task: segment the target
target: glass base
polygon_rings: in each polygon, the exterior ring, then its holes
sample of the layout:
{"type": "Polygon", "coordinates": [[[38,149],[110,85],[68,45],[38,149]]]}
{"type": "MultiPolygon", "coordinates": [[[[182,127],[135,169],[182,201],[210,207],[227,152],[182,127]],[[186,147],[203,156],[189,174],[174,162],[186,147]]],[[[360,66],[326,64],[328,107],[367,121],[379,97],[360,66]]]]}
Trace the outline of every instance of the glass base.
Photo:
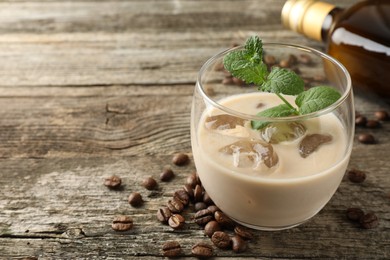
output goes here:
{"type": "Polygon", "coordinates": [[[262,231],[277,231],[289,229],[296,227],[306,222],[312,218],[309,218],[301,222],[295,224],[284,226],[268,227],[270,226],[259,226],[243,222],[233,218],[231,218],[231,219],[240,224],[249,228],[262,231]]]}

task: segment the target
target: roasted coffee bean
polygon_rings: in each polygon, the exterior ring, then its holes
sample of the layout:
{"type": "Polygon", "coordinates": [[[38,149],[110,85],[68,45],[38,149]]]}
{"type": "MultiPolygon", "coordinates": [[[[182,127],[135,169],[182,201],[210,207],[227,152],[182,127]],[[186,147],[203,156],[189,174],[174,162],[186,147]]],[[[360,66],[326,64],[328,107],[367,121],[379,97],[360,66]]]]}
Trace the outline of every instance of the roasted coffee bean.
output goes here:
{"type": "Polygon", "coordinates": [[[195,210],[195,211],[199,211],[207,208],[207,204],[203,202],[197,202],[197,204],[196,202],[194,206],[195,210]]]}
{"type": "Polygon", "coordinates": [[[189,196],[190,200],[193,200],[194,198],[194,191],[191,185],[187,184],[186,183],[183,187],[183,188],[187,193],[189,196]]]}
{"type": "Polygon", "coordinates": [[[189,204],[190,198],[188,194],[184,189],[182,189],[175,191],[174,196],[174,198],[175,198],[181,202],[184,206],[187,206],[189,204]]]}
{"type": "Polygon", "coordinates": [[[179,214],[174,214],[169,218],[168,223],[170,227],[176,230],[177,229],[182,229],[184,227],[185,221],[185,220],[183,216],[179,214]]]}
{"type": "Polygon", "coordinates": [[[179,213],[183,211],[184,207],[183,203],[177,198],[175,196],[174,198],[168,201],[167,206],[169,210],[173,213],[179,213]]]}
{"type": "Polygon", "coordinates": [[[364,211],[362,209],[358,208],[348,208],[346,212],[346,215],[349,220],[354,221],[359,221],[364,215],[364,211]]]}
{"type": "Polygon", "coordinates": [[[158,209],[157,214],[157,218],[160,222],[165,223],[167,223],[172,214],[172,212],[167,208],[169,207],[162,207],[158,209]]]}
{"type": "Polygon", "coordinates": [[[362,227],[366,229],[371,229],[377,227],[379,225],[379,221],[377,217],[374,213],[371,212],[364,215],[360,218],[359,222],[361,226],[362,227]]]}
{"type": "Polygon", "coordinates": [[[298,60],[297,56],[293,54],[290,54],[288,57],[288,59],[289,63],[293,65],[296,64],[297,64],[298,60]]]}
{"type": "Polygon", "coordinates": [[[247,248],[247,244],[245,240],[244,240],[239,236],[235,236],[231,238],[232,243],[232,247],[233,251],[237,253],[244,252],[247,248]]]}
{"type": "Polygon", "coordinates": [[[276,60],[275,56],[271,55],[265,55],[264,57],[264,61],[268,66],[272,66],[276,64],[276,60]]]}
{"type": "Polygon", "coordinates": [[[312,63],[312,59],[309,55],[305,54],[302,54],[298,56],[298,61],[303,64],[310,64],[312,63]]]}
{"type": "Polygon", "coordinates": [[[142,182],[142,186],[146,188],[148,190],[153,190],[157,187],[157,183],[155,179],[152,177],[149,177],[145,178],[142,182]]]}
{"type": "Polygon", "coordinates": [[[367,120],[366,125],[364,125],[368,128],[372,128],[371,129],[375,128],[379,128],[380,126],[380,125],[379,121],[375,120],[367,120]]]}
{"type": "Polygon", "coordinates": [[[200,242],[193,246],[191,250],[192,254],[197,257],[204,258],[213,256],[213,250],[212,246],[206,243],[200,242]]]}
{"type": "Polygon", "coordinates": [[[206,224],[204,228],[204,232],[208,237],[212,237],[213,233],[217,231],[221,231],[221,228],[218,222],[214,220],[212,220],[206,224]]]}
{"type": "Polygon", "coordinates": [[[231,219],[224,213],[221,211],[217,211],[214,213],[214,217],[217,222],[223,227],[230,229],[233,229],[235,226],[235,222],[231,219]]]}
{"type": "Polygon", "coordinates": [[[247,228],[242,226],[236,226],[234,229],[235,234],[246,240],[250,240],[253,239],[253,234],[250,230],[250,229],[247,228]]]}
{"type": "Polygon", "coordinates": [[[163,170],[160,174],[160,180],[164,182],[166,182],[172,180],[174,176],[174,172],[171,169],[167,168],[163,170]]]}
{"type": "Polygon", "coordinates": [[[356,117],[355,120],[355,125],[358,126],[366,126],[367,120],[367,118],[363,116],[360,115],[356,117]]]}
{"type": "Polygon", "coordinates": [[[199,202],[203,200],[203,193],[204,191],[201,185],[197,184],[195,187],[194,192],[194,200],[195,202],[199,202]]]}
{"type": "Polygon", "coordinates": [[[355,169],[350,169],[347,174],[350,181],[355,183],[359,183],[363,182],[366,178],[366,173],[362,171],[355,169]]]}
{"type": "Polygon", "coordinates": [[[186,184],[192,186],[190,187],[195,188],[198,183],[197,182],[197,178],[195,174],[191,174],[193,175],[189,175],[186,180],[186,184]]]}
{"type": "Polygon", "coordinates": [[[183,153],[177,153],[179,154],[175,154],[172,159],[172,163],[178,166],[183,166],[188,164],[190,160],[188,155],[183,153]]]}
{"type": "Polygon", "coordinates": [[[134,192],[130,194],[128,200],[129,204],[134,207],[138,207],[142,205],[143,203],[144,202],[142,197],[140,193],[136,192],[134,192]]]}
{"type": "Polygon", "coordinates": [[[220,211],[220,209],[215,205],[211,205],[206,208],[209,210],[210,210],[210,212],[214,215],[216,211],[220,211]]]}
{"type": "Polygon", "coordinates": [[[181,247],[179,243],[180,242],[174,241],[169,241],[165,243],[164,244],[162,248],[163,256],[168,257],[178,257],[181,253],[181,247]]]}
{"type": "Polygon", "coordinates": [[[378,120],[382,121],[386,121],[390,120],[390,117],[388,112],[384,110],[380,110],[375,112],[375,116],[378,120]]]}
{"type": "Polygon", "coordinates": [[[222,81],[221,83],[225,85],[232,85],[234,84],[233,79],[231,76],[225,76],[222,81]]]}
{"type": "Polygon", "coordinates": [[[291,67],[292,64],[290,63],[288,59],[282,59],[281,61],[280,59],[279,66],[282,68],[287,68],[291,67]]]}
{"type": "Polygon", "coordinates": [[[207,204],[207,205],[211,205],[214,204],[214,203],[211,198],[206,191],[205,193],[204,191],[203,198],[203,202],[207,204]]]}
{"type": "Polygon", "coordinates": [[[203,209],[195,213],[194,218],[194,222],[201,226],[203,226],[207,224],[207,223],[213,219],[212,213],[207,209],[203,209]]]}
{"type": "Polygon", "coordinates": [[[111,189],[117,189],[121,186],[121,182],[122,182],[121,178],[115,175],[111,176],[105,179],[104,184],[107,187],[111,189]]]}
{"type": "Polygon", "coordinates": [[[218,62],[220,63],[216,63],[213,69],[215,70],[213,71],[223,71],[225,69],[224,66],[223,62],[218,62]]]}
{"type": "Polygon", "coordinates": [[[242,80],[236,77],[232,77],[232,80],[235,85],[241,86],[245,85],[245,81],[242,80]]]}
{"type": "Polygon", "coordinates": [[[366,133],[364,134],[360,134],[358,137],[358,141],[364,144],[372,144],[376,143],[376,141],[373,135],[372,134],[368,134],[366,133]]]}
{"type": "Polygon", "coordinates": [[[112,229],[116,231],[125,231],[130,230],[133,226],[133,221],[131,217],[123,215],[121,215],[115,217],[112,223],[112,229]]]}
{"type": "Polygon", "coordinates": [[[230,247],[231,245],[231,240],[230,236],[226,233],[222,231],[217,231],[212,235],[211,240],[215,246],[222,249],[226,249],[230,247]]]}

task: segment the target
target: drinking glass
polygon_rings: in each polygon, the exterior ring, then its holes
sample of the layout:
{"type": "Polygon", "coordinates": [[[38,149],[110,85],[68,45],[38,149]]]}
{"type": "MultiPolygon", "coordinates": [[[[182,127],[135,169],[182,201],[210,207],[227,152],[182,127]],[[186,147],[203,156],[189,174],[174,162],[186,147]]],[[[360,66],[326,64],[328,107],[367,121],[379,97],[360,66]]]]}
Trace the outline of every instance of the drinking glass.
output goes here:
{"type": "MultiPolygon", "coordinates": [[[[243,45],[220,52],[205,62],[198,75],[193,97],[191,116],[191,140],[193,155],[198,174],[205,190],[217,206],[231,218],[242,225],[261,230],[279,230],[294,227],[312,218],[326,205],[336,191],[345,173],[352,149],[354,132],[354,109],[351,79],[343,65],[331,57],[317,50],[302,46],[278,43],[264,43],[263,48],[270,70],[274,59],[277,64],[286,63],[304,79],[306,89],[316,86],[330,86],[339,91],[342,97],[332,105],[319,111],[304,115],[275,118],[260,117],[256,115],[258,111],[271,106],[273,102],[283,102],[271,93],[261,93],[256,86],[245,84],[231,77],[223,67],[223,57],[232,51],[241,50],[243,45]],[[320,136],[331,136],[329,140],[314,148],[313,152],[305,156],[300,153],[305,139],[316,134],[320,136]],[[255,130],[251,128],[251,121],[263,121],[269,123],[265,129],[255,130]]],[[[295,96],[284,96],[293,104],[295,96]]]]}

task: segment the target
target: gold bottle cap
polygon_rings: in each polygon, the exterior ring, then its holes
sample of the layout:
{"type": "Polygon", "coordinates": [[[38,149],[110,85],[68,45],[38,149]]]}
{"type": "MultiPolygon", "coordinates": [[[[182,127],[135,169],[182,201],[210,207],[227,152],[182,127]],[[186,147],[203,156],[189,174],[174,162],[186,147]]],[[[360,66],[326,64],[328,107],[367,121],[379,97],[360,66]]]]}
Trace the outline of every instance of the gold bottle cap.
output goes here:
{"type": "Polygon", "coordinates": [[[292,30],[305,35],[310,38],[314,39],[318,41],[322,41],[321,33],[322,25],[326,17],[329,13],[335,6],[327,3],[310,0],[288,0],[283,7],[282,12],[282,22],[284,26],[292,30]]]}

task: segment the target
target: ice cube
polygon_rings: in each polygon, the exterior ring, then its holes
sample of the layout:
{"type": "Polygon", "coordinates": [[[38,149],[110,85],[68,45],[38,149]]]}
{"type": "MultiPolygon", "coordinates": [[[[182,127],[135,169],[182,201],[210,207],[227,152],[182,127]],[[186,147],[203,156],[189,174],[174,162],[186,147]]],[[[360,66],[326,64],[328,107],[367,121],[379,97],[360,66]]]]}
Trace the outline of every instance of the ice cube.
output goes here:
{"type": "Polygon", "coordinates": [[[300,143],[299,148],[300,155],[304,158],[305,158],[315,151],[321,145],[332,141],[332,139],[333,139],[331,135],[323,134],[312,134],[304,137],[300,143]]]}
{"type": "Polygon", "coordinates": [[[244,125],[245,121],[244,119],[237,117],[225,114],[221,114],[223,115],[219,115],[211,116],[206,118],[205,123],[206,128],[211,129],[221,130],[232,129],[236,128],[237,125],[242,126],[244,125]]]}
{"type": "Polygon", "coordinates": [[[273,149],[272,145],[259,140],[255,140],[243,139],[223,147],[219,151],[225,154],[232,155],[233,164],[235,167],[246,168],[248,167],[257,168],[261,167],[262,164],[265,164],[269,169],[278,163],[278,157],[276,153],[273,149]]]}
{"type": "Polygon", "coordinates": [[[297,139],[305,134],[306,130],[305,126],[303,124],[296,122],[275,122],[269,124],[261,130],[260,134],[263,139],[264,140],[269,143],[276,144],[280,142],[287,141],[292,141],[297,139]]]}

